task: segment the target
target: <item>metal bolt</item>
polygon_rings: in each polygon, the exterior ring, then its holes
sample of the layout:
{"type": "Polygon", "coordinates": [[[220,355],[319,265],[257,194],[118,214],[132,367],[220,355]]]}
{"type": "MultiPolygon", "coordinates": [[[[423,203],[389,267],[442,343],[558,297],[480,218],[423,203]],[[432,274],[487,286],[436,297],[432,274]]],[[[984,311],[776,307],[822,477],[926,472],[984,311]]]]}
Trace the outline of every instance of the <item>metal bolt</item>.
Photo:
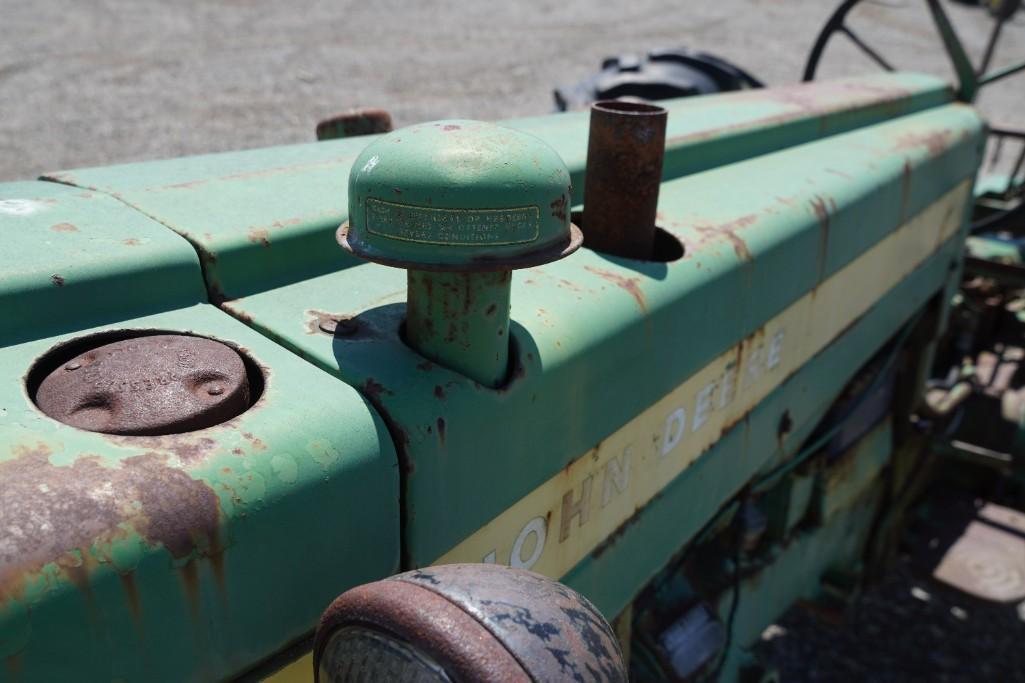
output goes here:
{"type": "Polygon", "coordinates": [[[213,385],[207,388],[207,393],[214,396],[220,395],[224,392],[224,388],[219,385],[213,385]]]}
{"type": "Polygon", "coordinates": [[[351,318],[346,318],[336,319],[332,318],[323,320],[319,324],[319,329],[328,334],[334,335],[336,334],[344,336],[354,334],[359,328],[357,321],[351,318]]]}
{"type": "Polygon", "coordinates": [[[72,371],[79,369],[81,367],[81,363],[76,361],[72,361],[65,366],[65,370],[72,371]]]}

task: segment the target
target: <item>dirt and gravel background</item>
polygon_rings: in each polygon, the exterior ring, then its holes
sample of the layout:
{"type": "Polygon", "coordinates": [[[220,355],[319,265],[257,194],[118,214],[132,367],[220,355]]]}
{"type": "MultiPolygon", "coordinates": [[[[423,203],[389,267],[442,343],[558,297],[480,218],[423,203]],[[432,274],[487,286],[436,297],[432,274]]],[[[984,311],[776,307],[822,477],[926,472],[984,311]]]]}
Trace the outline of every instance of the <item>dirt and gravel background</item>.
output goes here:
{"type": "MultiPolygon", "coordinates": [[[[526,0],[495,2],[380,0],[376,2],[233,0],[223,2],[135,0],[0,0],[0,180],[31,178],[45,171],[313,140],[316,121],[348,107],[371,106],[387,108],[398,125],[446,117],[493,119],[546,113],[553,109],[551,90],[555,85],[576,82],[594,72],[606,55],[684,45],[717,53],[742,65],[769,84],[798,81],[809,48],[836,2],[825,0],[719,0],[712,2],[526,0]]],[[[853,15],[851,25],[900,68],[949,72],[922,0],[867,0],[853,15]]],[[[1025,76],[984,97],[981,104],[997,121],[1025,123],[1025,76]]],[[[948,2],[950,14],[970,52],[980,55],[990,28],[984,11],[948,2]]],[[[841,38],[829,52],[822,75],[852,74],[876,68],[841,38]]],[[[1025,58],[1025,13],[1008,30],[996,63],[1025,58]]]]}
{"type": "MultiPolygon", "coordinates": [[[[381,0],[377,2],[233,0],[223,2],[132,0],[0,0],[0,180],[31,178],[52,170],[311,141],[317,120],[351,107],[370,106],[389,110],[397,126],[444,117],[495,119],[552,112],[552,88],[588,77],[605,56],[679,45],[702,49],[732,60],[771,85],[797,81],[816,33],[837,3],[820,0],[719,0],[712,2],[533,0],[494,2],[381,0]]],[[[909,541],[908,552],[891,576],[860,598],[837,624],[797,608],[769,631],[760,653],[779,668],[785,681],[1005,681],[1025,679],[1025,624],[1016,609],[972,604],[931,582],[915,548],[932,547],[928,528],[909,541]]],[[[851,25],[898,67],[949,75],[950,70],[921,0],[867,0],[852,17],[851,25]]],[[[995,124],[1025,126],[1025,75],[984,93],[979,106],[995,124]]],[[[945,4],[973,57],[981,55],[991,24],[984,11],[960,4],[945,4]]],[[[821,72],[825,78],[876,69],[842,37],[829,50],[821,72]]],[[[1025,58],[1025,13],[1008,25],[994,66],[1025,58]]]]}

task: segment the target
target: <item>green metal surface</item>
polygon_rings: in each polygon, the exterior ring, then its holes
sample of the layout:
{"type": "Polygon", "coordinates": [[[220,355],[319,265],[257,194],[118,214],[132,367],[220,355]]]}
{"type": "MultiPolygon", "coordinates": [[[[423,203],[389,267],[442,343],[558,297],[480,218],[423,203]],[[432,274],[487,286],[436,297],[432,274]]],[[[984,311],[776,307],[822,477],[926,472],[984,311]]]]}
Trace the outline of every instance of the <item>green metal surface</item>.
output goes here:
{"type": "Polygon", "coordinates": [[[958,256],[958,244],[950,244],[933,261],[907,279],[884,302],[854,324],[846,334],[811,361],[750,413],[740,428],[726,433],[713,449],[667,487],[660,496],[632,521],[629,530],[597,557],[589,558],[563,578],[568,584],[592,598],[608,614],[618,613],[634,596],[634,586],[642,585],[654,575],[654,569],[668,561],[676,549],[691,539],[713,518],[724,502],[737,493],[759,469],[768,469],[781,455],[777,451],[779,415],[788,410],[797,426],[784,441],[791,449],[807,439],[830,403],[822,397],[835,397],[852,376],[855,369],[868,360],[888,331],[898,328],[918,308],[927,302],[948,273],[948,261],[958,256]],[[688,511],[684,517],[678,513],[682,508],[688,511]]]}
{"type": "MultiPolygon", "coordinates": [[[[425,363],[397,337],[403,314],[401,275],[369,264],[233,302],[227,308],[325,369],[362,388],[402,431],[398,439],[416,467],[407,479],[410,559],[417,565],[430,562],[685,379],[953,186],[978,164],[981,126],[971,109],[952,106],[664,184],[659,207],[665,225],[685,243],[689,255],[670,265],[609,258],[585,249],[564,261],[529,270],[513,283],[512,328],[517,374],[502,391],[489,391],[452,372],[425,363]],[[307,334],[312,309],[365,319],[375,341],[307,334]],[[826,245],[814,206],[831,197],[826,245]],[[482,438],[489,444],[490,458],[477,457],[482,438]],[[942,143],[923,131],[948,131],[942,143]],[[733,189],[738,185],[752,188],[740,198],[733,189]],[[588,311],[586,327],[579,324],[583,310],[588,311]],[[711,235],[703,226],[719,226],[711,235]]],[[[814,393],[816,405],[825,405],[829,390],[814,393]]],[[[812,416],[790,409],[798,426],[812,416]]],[[[750,476],[737,471],[730,484],[738,486],[750,476]]],[[[877,330],[879,340],[894,330],[892,323],[877,330]]],[[[833,383],[836,392],[845,380],[840,374],[833,383]]],[[[753,473],[759,463],[745,458],[753,473]]]]}
{"type": "MultiPolygon", "coordinates": [[[[213,300],[241,297],[360,263],[335,246],[335,230],[347,218],[346,180],[352,163],[374,136],[48,174],[45,178],[109,193],[186,237],[198,251],[213,300]]],[[[918,74],[885,74],[819,83],[664,102],[669,112],[664,177],[675,178],[943,104],[953,98],[950,88],[942,79],[918,74]]],[[[570,168],[574,202],[582,202],[587,143],[587,111],[506,122],[510,126],[536,135],[554,147],[570,168]]]]}
{"type": "Polygon", "coordinates": [[[213,680],[236,675],[308,632],[325,606],[340,591],[398,570],[398,481],[393,450],[383,424],[357,393],[209,305],[199,305],[80,332],[114,329],[186,330],[240,345],[267,373],[266,386],[256,406],[228,423],[192,433],[154,437],[118,437],[73,429],[41,414],[26,395],[22,375],[43,352],[79,332],[17,344],[0,351],[0,494],[5,543],[0,549],[0,651],[9,680],[213,680]]]}
{"type": "Polygon", "coordinates": [[[415,125],[393,132],[370,144],[355,161],[349,179],[349,220],[339,237],[345,247],[362,258],[384,264],[434,270],[502,270],[537,265],[556,259],[574,249],[569,220],[571,193],[569,170],[554,149],[537,137],[511,128],[476,121],[452,120],[415,125]]]}
{"type": "MultiPolygon", "coordinates": [[[[137,266],[117,252],[96,261],[122,278],[139,277],[141,304],[118,300],[106,314],[92,312],[52,332],[11,331],[17,344],[1,351],[0,466],[31,483],[51,475],[71,492],[109,478],[129,507],[97,527],[60,521],[54,529],[86,529],[81,538],[46,540],[44,556],[3,579],[0,637],[10,676],[28,680],[85,677],[139,679],[223,678],[238,673],[310,631],[321,608],[348,586],[392,573],[403,567],[427,565],[578,459],[712,361],[827,281],[955,188],[971,182],[981,158],[984,126],[972,108],[953,103],[949,88],[929,76],[892,75],[671,102],[658,224],[684,245],[684,257],[669,263],[633,261],[582,249],[565,260],[522,270],[509,288],[490,287],[483,310],[510,308],[508,379],[493,389],[469,377],[504,365],[448,367],[431,360],[431,340],[411,341],[403,325],[425,307],[423,274],[355,261],[335,245],[335,229],[347,218],[345,178],[371,137],[50,175],[112,196],[102,200],[127,215],[87,231],[106,240],[137,220],[168,239],[158,265],[137,266]],[[261,403],[226,425],[178,437],[112,437],[75,430],[41,416],[24,393],[22,378],[31,362],[54,343],[97,325],[196,332],[242,345],[270,374],[261,403]],[[176,529],[196,518],[198,495],[214,510],[182,551],[154,532],[156,518],[176,529]],[[150,468],[196,496],[129,475],[135,467],[150,468]],[[225,310],[201,303],[196,252],[210,298],[225,310]]],[[[793,455],[852,376],[921,306],[954,288],[968,215],[943,217],[961,228],[839,335],[780,384],[633,517],[563,577],[609,616],[618,612],[747,482],[793,455]]],[[[568,164],[575,202],[581,200],[587,129],[586,114],[568,114],[510,123],[549,142],[568,164]]],[[[847,481],[866,486],[874,470],[856,468],[834,496],[832,524],[868,528],[863,510],[848,514],[847,481]]],[[[804,568],[809,577],[853,540],[830,532],[809,537],[806,551],[823,557],[804,568]]],[[[806,485],[792,495],[784,528],[793,528],[810,495],[806,485]]],[[[499,327],[475,330],[471,324],[452,339],[498,336],[499,327]]],[[[24,509],[57,509],[38,488],[24,509]]],[[[450,306],[469,300],[445,274],[430,281],[452,284],[450,306]]],[[[39,306],[60,310],[51,291],[39,306]]],[[[42,283],[40,254],[30,275],[42,283]]],[[[26,253],[41,254],[38,241],[28,240],[26,253]]]]}
{"type": "Polygon", "coordinates": [[[0,344],[7,345],[109,321],[191,305],[206,299],[198,257],[188,243],[167,229],[107,195],[51,183],[19,182],[0,184],[0,234],[4,244],[0,277],[0,344]]]}
{"type": "Polygon", "coordinates": [[[358,394],[206,303],[199,260],[187,241],[113,198],[51,183],[0,184],[0,227],[10,248],[2,254],[0,385],[0,655],[4,680],[156,680],[215,679],[236,675],[310,631],[325,604],[341,590],[398,569],[398,481],[393,447],[383,424],[358,394]],[[266,374],[256,406],[225,424],[186,434],[150,437],[121,437],[82,431],[52,420],[33,406],[25,380],[35,361],[50,349],[78,336],[114,330],[162,330],[206,335],[240,347],[266,374]]]}
{"type": "Polygon", "coordinates": [[[490,387],[500,387],[508,373],[510,346],[510,300],[512,275],[510,271],[478,273],[446,273],[409,270],[407,278],[407,299],[405,325],[406,341],[425,357],[490,387]]]}

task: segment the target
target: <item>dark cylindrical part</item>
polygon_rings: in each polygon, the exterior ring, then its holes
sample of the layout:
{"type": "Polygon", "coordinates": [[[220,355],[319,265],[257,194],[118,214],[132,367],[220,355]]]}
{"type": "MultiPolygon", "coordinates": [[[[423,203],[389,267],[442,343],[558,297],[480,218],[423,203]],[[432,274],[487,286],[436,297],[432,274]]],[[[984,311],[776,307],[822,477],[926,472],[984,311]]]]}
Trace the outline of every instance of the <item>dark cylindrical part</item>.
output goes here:
{"type": "Polygon", "coordinates": [[[655,220],[664,158],[667,111],[660,106],[626,101],[600,101],[592,105],[585,184],[583,229],[585,246],[608,254],[637,259],[649,259],[652,255],[655,236],[655,220]]]}

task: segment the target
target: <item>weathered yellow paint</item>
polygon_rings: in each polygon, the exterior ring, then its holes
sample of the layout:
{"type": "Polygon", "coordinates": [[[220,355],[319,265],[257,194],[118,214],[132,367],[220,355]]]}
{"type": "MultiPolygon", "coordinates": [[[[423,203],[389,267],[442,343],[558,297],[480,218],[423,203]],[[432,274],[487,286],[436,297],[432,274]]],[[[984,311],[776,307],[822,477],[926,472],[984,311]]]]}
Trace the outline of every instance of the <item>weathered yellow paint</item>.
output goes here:
{"type": "Polygon", "coordinates": [[[755,333],[727,351],[660,400],[434,562],[438,564],[489,561],[524,566],[556,579],[562,576],[647,503],[791,374],[827,345],[957,232],[971,183],[965,181],[775,317],[755,333]]]}
{"type": "Polygon", "coordinates": [[[311,651],[299,658],[293,661],[283,668],[267,677],[263,680],[273,683],[310,683],[314,680],[313,667],[313,656],[311,651]]]}

